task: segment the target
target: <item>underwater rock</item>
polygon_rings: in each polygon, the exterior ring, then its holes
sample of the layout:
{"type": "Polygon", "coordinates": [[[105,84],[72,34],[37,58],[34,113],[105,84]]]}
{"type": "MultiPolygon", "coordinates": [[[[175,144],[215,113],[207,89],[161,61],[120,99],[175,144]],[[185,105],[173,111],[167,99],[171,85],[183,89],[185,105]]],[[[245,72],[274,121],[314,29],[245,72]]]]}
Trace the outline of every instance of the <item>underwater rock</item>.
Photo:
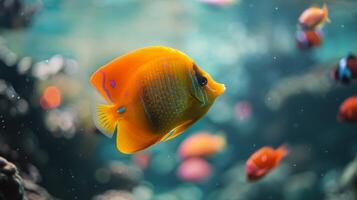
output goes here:
{"type": "Polygon", "coordinates": [[[0,199],[11,200],[57,200],[47,192],[47,190],[38,185],[29,179],[23,179],[20,174],[16,166],[2,157],[0,157],[0,199]]]}
{"type": "Polygon", "coordinates": [[[2,27],[11,29],[24,27],[28,26],[31,21],[34,14],[38,11],[40,7],[40,3],[38,2],[34,5],[27,5],[21,0],[0,0],[0,28],[2,27]]]}
{"type": "Polygon", "coordinates": [[[19,173],[15,165],[4,158],[0,156],[0,199],[17,200],[23,200],[26,198],[24,197],[25,191],[23,185],[23,181],[19,174],[19,173]]]}
{"type": "Polygon", "coordinates": [[[24,185],[25,193],[26,191],[26,196],[27,200],[56,200],[56,198],[55,198],[48,193],[47,190],[31,181],[26,179],[23,180],[24,185]]]}

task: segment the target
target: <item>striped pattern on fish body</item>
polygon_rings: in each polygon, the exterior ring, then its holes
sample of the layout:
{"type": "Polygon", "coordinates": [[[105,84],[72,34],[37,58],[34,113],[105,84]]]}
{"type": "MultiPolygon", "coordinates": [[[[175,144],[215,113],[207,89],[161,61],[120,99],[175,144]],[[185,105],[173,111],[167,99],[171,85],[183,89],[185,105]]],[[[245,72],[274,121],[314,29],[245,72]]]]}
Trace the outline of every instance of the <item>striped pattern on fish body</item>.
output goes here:
{"type": "Polygon", "coordinates": [[[140,88],[138,95],[140,99],[141,105],[144,109],[146,117],[154,132],[162,134],[167,133],[181,123],[186,120],[184,115],[189,105],[194,103],[189,91],[188,87],[186,74],[184,73],[187,69],[183,63],[173,59],[166,59],[162,61],[160,59],[157,63],[153,63],[150,71],[143,70],[142,74],[138,75],[140,82],[138,87],[140,88]]]}

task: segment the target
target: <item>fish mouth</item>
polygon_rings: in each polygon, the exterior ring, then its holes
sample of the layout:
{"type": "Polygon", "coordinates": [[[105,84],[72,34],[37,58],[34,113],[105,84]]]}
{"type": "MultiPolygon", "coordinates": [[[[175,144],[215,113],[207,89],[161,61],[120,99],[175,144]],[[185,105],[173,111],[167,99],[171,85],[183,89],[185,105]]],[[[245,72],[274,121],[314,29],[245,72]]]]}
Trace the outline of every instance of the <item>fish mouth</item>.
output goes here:
{"type": "Polygon", "coordinates": [[[224,84],[219,83],[215,83],[215,85],[214,86],[216,95],[219,96],[225,92],[226,88],[224,84]]]}
{"type": "Polygon", "coordinates": [[[212,85],[208,85],[206,86],[211,92],[215,94],[215,96],[219,96],[224,93],[224,92],[226,89],[225,85],[223,84],[214,82],[212,85]]]}

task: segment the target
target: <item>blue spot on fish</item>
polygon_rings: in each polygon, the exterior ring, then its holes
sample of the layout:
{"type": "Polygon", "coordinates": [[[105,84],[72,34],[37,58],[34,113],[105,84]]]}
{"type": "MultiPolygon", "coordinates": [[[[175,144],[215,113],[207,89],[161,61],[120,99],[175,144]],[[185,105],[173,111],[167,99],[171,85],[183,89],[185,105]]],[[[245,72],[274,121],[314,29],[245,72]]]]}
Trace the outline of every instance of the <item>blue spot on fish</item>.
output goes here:
{"type": "Polygon", "coordinates": [[[110,80],[110,84],[112,88],[115,88],[116,84],[117,83],[113,80],[110,80]]]}
{"type": "Polygon", "coordinates": [[[126,110],[125,106],[123,106],[119,107],[120,108],[116,111],[121,114],[125,112],[126,110]]]}

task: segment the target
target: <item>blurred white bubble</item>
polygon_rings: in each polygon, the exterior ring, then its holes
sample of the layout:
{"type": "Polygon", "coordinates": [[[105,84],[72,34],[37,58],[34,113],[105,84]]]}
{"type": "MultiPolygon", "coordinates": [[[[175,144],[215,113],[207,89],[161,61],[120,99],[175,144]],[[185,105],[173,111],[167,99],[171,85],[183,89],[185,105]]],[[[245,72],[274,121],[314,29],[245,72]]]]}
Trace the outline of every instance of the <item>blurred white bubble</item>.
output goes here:
{"type": "Polygon", "coordinates": [[[153,193],[152,189],[146,186],[142,185],[138,186],[134,188],[132,194],[133,192],[133,195],[134,199],[147,200],[151,200],[154,194],[153,193]]]}
{"type": "Polygon", "coordinates": [[[54,55],[53,58],[52,56],[48,62],[49,71],[51,74],[55,74],[57,73],[63,68],[65,60],[64,60],[63,56],[59,55],[54,55]]]}
{"type": "Polygon", "coordinates": [[[50,110],[46,113],[45,122],[46,127],[53,135],[57,137],[62,136],[68,139],[73,138],[75,134],[77,129],[78,119],[77,114],[74,109],[66,108],[62,110],[60,109],[56,109],[50,110]]]}
{"type": "Polygon", "coordinates": [[[47,63],[43,61],[38,63],[37,63],[34,65],[32,73],[34,77],[36,77],[42,80],[44,80],[48,78],[49,74],[49,68],[47,63]]]}
{"type": "Polygon", "coordinates": [[[16,106],[19,113],[23,114],[27,113],[27,112],[29,108],[29,106],[26,100],[22,99],[20,99],[17,103],[17,104],[16,106]]]}
{"type": "Polygon", "coordinates": [[[15,53],[11,52],[9,52],[5,57],[4,62],[5,60],[6,65],[11,66],[15,65],[17,61],[17,55],[15,53]]]}

